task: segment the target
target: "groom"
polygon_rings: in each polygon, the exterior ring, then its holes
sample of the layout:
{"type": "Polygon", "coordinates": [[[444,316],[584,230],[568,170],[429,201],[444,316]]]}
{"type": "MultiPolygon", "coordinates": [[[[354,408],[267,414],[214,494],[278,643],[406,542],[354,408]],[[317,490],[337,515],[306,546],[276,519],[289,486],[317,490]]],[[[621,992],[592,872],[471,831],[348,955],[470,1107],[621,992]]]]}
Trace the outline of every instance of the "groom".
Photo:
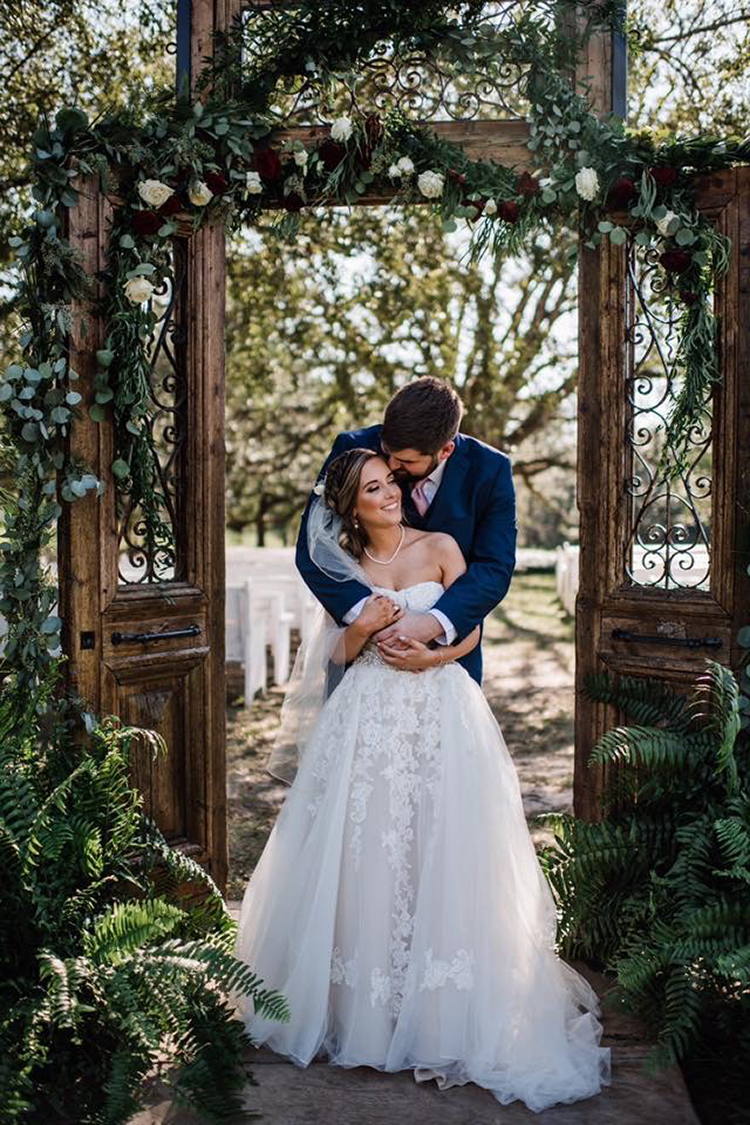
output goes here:
{"type": "MultiPolygon", "coordinates": [[[[469,568],[426,613],[407,612],[397,623],[381,631],[375,639],[395,644],[400,634],[427,643],[433,641],[444,644],[462,640],[494,609],[507,593],[515,563],[515,499],[509,457],[492,447],[458,432],[463,410],[459,396],[445,381],[423,376],[397,391],[387,406],[382,424],[339,434],[320,474],[324,473],[333,458],[353,447],[369,448],[382,454],[402,488],[405,521],[414,528],[448,533],[457,540],[469,568]]],[[[303,579],[327,611],[338,623],[350,623],[371,591],[355,580],[339,582],[320,571],[309,558],[306,532],[309,504],[302,518],[295,559],[303,579]]],[[[481,685],[482,657],[479,645],[459,661],[481,685]]]]}

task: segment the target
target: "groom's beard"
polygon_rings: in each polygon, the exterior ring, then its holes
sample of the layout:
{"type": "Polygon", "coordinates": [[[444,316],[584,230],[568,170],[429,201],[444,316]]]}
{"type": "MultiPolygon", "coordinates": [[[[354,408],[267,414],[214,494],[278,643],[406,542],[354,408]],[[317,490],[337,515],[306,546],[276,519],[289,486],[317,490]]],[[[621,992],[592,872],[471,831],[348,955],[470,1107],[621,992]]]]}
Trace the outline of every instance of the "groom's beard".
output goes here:
{"type": "Polygon", "coordinates": [[[402,486],[411,488],[431,474],[439,464],[439,458],[435,456],[427,470],[417,475],[411,473],[404,468],[400,468],[393,470],[393,475],[398,484],[402,486]]]}

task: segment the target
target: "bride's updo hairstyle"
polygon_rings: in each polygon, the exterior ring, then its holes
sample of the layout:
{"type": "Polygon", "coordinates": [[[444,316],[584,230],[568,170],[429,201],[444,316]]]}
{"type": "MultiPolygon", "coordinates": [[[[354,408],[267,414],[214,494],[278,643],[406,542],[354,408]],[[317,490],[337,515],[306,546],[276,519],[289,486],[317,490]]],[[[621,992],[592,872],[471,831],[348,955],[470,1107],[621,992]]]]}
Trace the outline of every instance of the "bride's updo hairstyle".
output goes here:
{"type": "Polygon", "coordinates": [[[324,503],[341,517],[342,526],[338,541],[342,548],[358,559],[362,556],[367,537],[363,529],[355,524],[353,514],[358,494],[362,469],[369,459],[380,456],[377,452],[363,448],[354,448],[339,455],[331,463],[327,471],[325,482],[324,503]]]}

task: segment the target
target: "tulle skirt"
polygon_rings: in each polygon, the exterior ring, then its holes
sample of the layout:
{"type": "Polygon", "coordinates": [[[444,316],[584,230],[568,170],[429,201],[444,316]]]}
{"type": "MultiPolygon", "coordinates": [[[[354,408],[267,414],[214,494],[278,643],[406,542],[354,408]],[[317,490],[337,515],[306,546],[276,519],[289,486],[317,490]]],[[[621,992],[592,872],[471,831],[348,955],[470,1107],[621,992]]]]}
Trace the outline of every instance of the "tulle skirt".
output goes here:
{"type": "Polygon", "coordinates": [[[487,1088],[502,1105],[520,1098],[532,1112],[590,1097],[610,1082],[610,1049],[601,1047],[598,997],[585,979],[555,954],[556,910],[525,821],[516,771],[498,725],[479,686],[455,663],[417,674],[390,669],[367,651],[348,671],[322,711],[242,903],[237,952],[265,982],[288,997],[290,1022],[266,1020],[245,1007],[246,1026],[253,1040],[305,1067],[318,1055],[341,1067],[371,1066],[388,1072],[411,1068],[417,1081],[435,1078],[441,1088],[471,1082],[487,1088]]]}

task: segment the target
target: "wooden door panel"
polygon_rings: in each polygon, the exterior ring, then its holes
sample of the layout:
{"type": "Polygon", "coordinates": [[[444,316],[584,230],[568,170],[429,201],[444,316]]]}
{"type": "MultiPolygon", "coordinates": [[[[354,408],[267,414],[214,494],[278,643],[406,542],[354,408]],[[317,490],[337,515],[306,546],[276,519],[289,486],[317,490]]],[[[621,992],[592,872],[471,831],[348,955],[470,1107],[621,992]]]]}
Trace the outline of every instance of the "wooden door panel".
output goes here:
{"type": "Polygon", "coordinates": [[[145,808],[170,840],[202,841],[205,837],[206,799],[205,766],[200,729],[194,729],[191,713],[191,700],[200,698],[205,688],[204,658],[181,662],[182,666],[170,672],[163,669],[149,679],[149,687],[144,687],[144,675],[131,662],[112,672],[111,679],[123,722],[157,731],[164,737],[169,753],[154,758],[149,746],[143,745],[137,751],[133,769],[133,779],[144,796],[145,808]]]}
{"type": "Polygon", "coordinates": [[[658,287],[662,281],[654,255],[605,242],[597,252],[583,248],[579,270],[580,346],[578,489],[581,535],[579,596],[577,602],[576,737],[575,806],[578,816],[598,817],[604,772],[586,764],[597,738],[621,718],[610,709],[590,703],[583,688],[587,675],[605,670],[617,674],[656,676],[686,687],[711,658],[735,668],[740,661],[735,638],[750,605],[747,544],[738,515],[750,509],[750,483],[741,450],[748,448],[748,274],[750,270],[750,169],[742,168],[703,178],[696,184],[699,207],[733,243],[731,267],[718,284],[714,300],[719,329],[717,348],[722,379],[706,402],[702,425],[694,431],[690,472],[666,486],[654,470],[670,405],[669,383],[675,368],[675,327],[658,287]]]}
{"type": "MultiPolygon", "coordinates": [[[[83,457],[106,485],[105,496],[87,498],[65,508],[58,539],[58,559],[68,679],[97,714],[117,714],[127,723],[161,732],[170,752],[153,762],[147,746],[135,751],[132,774],[149,811],[166,835],[207,866],[221,887],[226,880],[224,648],[224,228],[209,226],[193,234],[191,224],[184,224],[172,247],[175,283],[161,295],[162,318],[155,331],[151,366],[151,427],[159,457],[153,476],[163,497],[164,518],[173,529],[174,557],[150,557],[144,545],[140,511],[126,493],[117,498],[110,466],[115,456],[112,420],[94,424],[85,412],[69,434],[70,451],[83,457]]],[[[82,252],[90,276],[105,267],[110,219],[121,200],[103,198],[96,177],[80,177],[81,203],[65,214],[71,243],[82,252]]],[[[94,307],[79,303],[75,309],[70,363],[81,375],[79,387],[86,405],[93,399],[94,355],[105,332],[94,307]]]]}

